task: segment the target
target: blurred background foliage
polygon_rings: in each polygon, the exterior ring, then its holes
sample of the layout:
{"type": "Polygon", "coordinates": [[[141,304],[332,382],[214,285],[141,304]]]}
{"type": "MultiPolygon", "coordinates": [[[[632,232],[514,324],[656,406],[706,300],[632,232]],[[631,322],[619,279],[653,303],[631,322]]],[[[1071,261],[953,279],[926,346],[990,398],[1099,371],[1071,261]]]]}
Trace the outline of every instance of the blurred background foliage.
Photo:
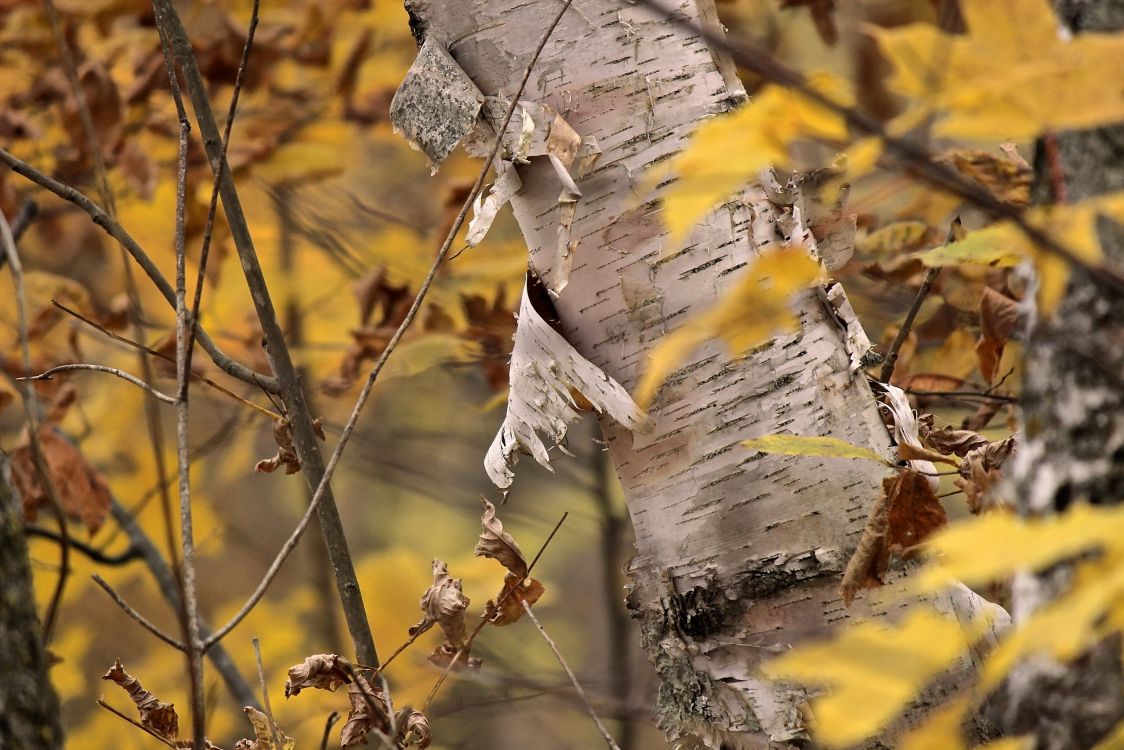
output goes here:
{"type": "MultiPolygon", "coordinates": [[[[479,165],[458,154],[435,175],[387,122],[388,102],[417,50],[402,5],[394,0],[279,0],[264,4],[229,154],[265,273],[312,400],[333,442],[352,404],[356,376],[381,350],[423,276],[479,165]]],[[[405,641],[436,556],[447,561],[478,611],[503,578],[496,563],[471,556],[479,525],[479,495],[492,493],[481,460],[502,418],[514,304],[521,288],[527,253],[510,216],[496,225],[486,243],[446,263],[419,319],[385,372],[334,483],[378,646],[383,657],[405,641]]],[[[536,572],[548,590],[537,610],[624,749],[665,746],[650,718],[656,684],[623,604],[624,566],[632,550],[626,510],[592,423],[570,433],[574,457],[558,461],[553,476],[527,462],[500,516],[531,555],[564,512],[571,514],[536,572]]],[[[64,32],[91,107],[119,219],[169,276],[174,266],[173,223],[177,123],[149,5],[138,0],[56,0],[64,32]]],[[[303,511],[308,494],[301,478],[252,471],[275,450],[269,418],[210,388],[197,387],[192,404],[193,477],[202,613],[212,625],[224,621],[242,603],[303,511]]],[[[133,604],[173,633],[177,623],[142,562],[107,567],[76,553],[54,640],[52,678],[63,699],[69,748],[150,748],[156,742],[94,704],[99,695],[128,708],[99,678],[117,657],[155,694],[185,710],[187,687],[182,659],[137,627],[89,579],[97,571],[133,604]]],[[[29,198],[39,202],[39,214],[20,242],[29,287],[35,371],[75,360],[137,370],[136,351],[51,306],[52,298],[130,338],[121,253],[84,213],[5,170],[0,173],[0,210],[12,218],[29,198]]],[[[551,654],[528,623],[486,631],[474,650],[484,669],[455,677],[430,710],[438,748],[594,747],[600,740],[551,654]]],[[[882,0],[840,4],[819,0],[729,0],[718,5],[731,34],[752,37],[798,70],[829,69],[855,82],[859,107],[886,120],[901,107],[884,85],[886,65],[864,26],[926,21],[956,30],[954,2],[882,0]]],[[[39,1],[0,0],[0,144],[26,162],[97,199],[94,165],[50,25],[39,1]]],[[[284,670],[312,652],[350,652],[319,534],[311,531],[263,601],[224,641],[245,676],[256,673],[250,638],[260,638],[278,722],[302,747],[318,744],[325,716],[345,700],[319,690],[283,703],[284,670]]],[[[44,405],[73,390],[73,401],[57,426],[104,477],[113,496],[164,549],[158,473],[139,389],[95,373],[73,373],[36,386],[44,405]]],[[[890,341],[924,273],[919,263],[897,261],[875,235],[880,227],[912,219],[931,227],[946,225],[957,205],[898,174],[877,173],[854,186],[849,203],[859,220],[859,254],[840,274],[873,341],[890,341]]],[[[932,376],[931,391],[982,383],[975,351],[980,294],[1005,271],[965,265],[947,270],[905,347],[895,378],[932,376]]],[[[202,307],[202,322],[227,352],[266,371],[256,320],[220,210],[202,307]]],[[[226,111],[250,13],[246,0],[179,3],[218,113],[226,111]]],[[[397,705],[420,705],[440,672],[424,658],[440,637],[431,632],[387,670],[397,705]]],[[[198,141],[191,143],[188,206],[188,278],[193,279],[212,180],[198,141]]],[[[208,663],[209,737],[225,747],[247,732],[241,709],[208,663]]],[[[160,350],[173,340],[173,313],[144,278],[139,279],[146,343],[160,350]]],[[[14,299],[0,293],[0,360],[9,376],[20,372],[14,299]]],[[[55,587],[59,546],[34,537],[31,550],[41,608],[55,587]]],[[[113,555],[129,543],[110,518],[93,533],[72,524],[74,537],[113,555]]],[[[268,400],[196,356],[195,368],[268,409],[268,400]]],[[[10,452],[20,440],[21,410],[0,410],[0,446],[10,452]]],[[[938,402],[938,421],[959,422],[977,403],[938,402]]],[[[998,372],[1007,375],[1018,363],[1018,344],[1008,346],[998,372]]],[[[158,388],[171,390],[175,373],[157,362],[158,388]]],[[[166,439],[164,462],[174,467],[174,445],[166,439]]],[[[167,435],[173,427],[169,410],[161,412],[167,435]]],[[[49,530],[55,522],[44,514],[35,523],[49,530]]],[[[745,76],[751,93],[762,82],[745,76]]]]}

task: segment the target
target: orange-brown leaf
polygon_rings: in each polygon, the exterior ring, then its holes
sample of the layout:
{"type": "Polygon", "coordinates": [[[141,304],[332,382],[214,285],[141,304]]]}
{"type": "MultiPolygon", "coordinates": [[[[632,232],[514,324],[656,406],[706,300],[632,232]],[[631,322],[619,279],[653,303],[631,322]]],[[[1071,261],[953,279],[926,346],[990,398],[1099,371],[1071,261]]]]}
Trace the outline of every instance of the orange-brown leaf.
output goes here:
{"type": "MultiPolygon", "coordinates": [[[[39,427],[38,436],[51,482],[57,494],[61,509],[68,519],[84,522],[91,535],[98,530],[107,516],[111,505],[111,495],[102,474],[89,465],[76,446],[49,425],[39,427]]],[[[47,489],[43,486],[28,437],[26,435],[11,456],[13,481],[22,498],[25,518],[30,521],[35,520],[41,508],[50,508],[52,504],[47,489]]]]}
{"type": "Polygon", "coordinates": [[[985,288],[980,303],[981,336],[976,345],[976,350],[981,372],[989,383],[993,381],[1006,344],[1016,330],[1019,322],[1020,315],[1019,303],[990,288],[985,288]]]}
{"type": "Polygon", "coordinates": [[[518,578],[524,577],[528,571],[528,566],[522,551],[511,535],[505,531],[496,514],[495,507],[481,495],[484,511],[481,519],[483,530],[474,551],[474,555],[489,557],[497,560],[518,578]]]}
{"type": "Polygon", "coordinates": [[[505,576],[503,586],[495,600],[488,600],[485,606],[484,618],[489,620],[492,625],[503,626],[511,624],[519,620],[525,612],[523,602],[532,605],[541,597],[545,590],[543,584],[534,578],[527,578],[520,584],[520,577],[509,571],[505,576]]]}
{"type": "Polygon", "coordinates": [[[102,678],[116,683],[126,691],[138,709],[141,723],[165,739],[175,741],[178,736],[178,716],[172,704],[162,702],[143,687],[139,681],[127,673],[120,659],[116,659],[113,665],[102,678]]]}
{"type": "Polygon", "coordinates": [[[391,721],[386,709],[387,701],[381,688],[373,686],[361,675],[356,675],[355,681],[349,686],[348,695],[350,706],[349,714],[340,734],[340,743],[342,748],[365,744],[367,735],[374,729],[387,735],[391,729],[391,721]]]}
{"type": "Polygon", "coordinates": [[[288,678],[285,685],[285,696],[288,697],[299,694],[303,688],[315,688],[333,691],[339,686],[351,682],[348,662],[336,654],[317,654],[305,658],[303,662],[288,669],[288,678]]]}
{"type": "Polygon", "coordinates": [[[881,586],[893,555],[899,555],[923,541],[934,532],[947,524],[946,514],[927,477],[911,470],[906,470],[883,480],[883,490],[873,508],[858,546],[847,566],[841,586],[841,594],[846,605],[850,603],[859,589],[881,586]]]}
{"type": "Polygon", "coordinates": [[[439,624],[445,635],[446,642],[457,649],[464,644],[467,636],[465,621],[465,611],[471,602],[462,592],[461,580],[450,577],[446,563],[438,559],[433,560],[433,573],[434,581],[420,599],[420,606],[423,612],[423,619],[409,629],[411,636],[425,631],[434,624],[439,624]]]}

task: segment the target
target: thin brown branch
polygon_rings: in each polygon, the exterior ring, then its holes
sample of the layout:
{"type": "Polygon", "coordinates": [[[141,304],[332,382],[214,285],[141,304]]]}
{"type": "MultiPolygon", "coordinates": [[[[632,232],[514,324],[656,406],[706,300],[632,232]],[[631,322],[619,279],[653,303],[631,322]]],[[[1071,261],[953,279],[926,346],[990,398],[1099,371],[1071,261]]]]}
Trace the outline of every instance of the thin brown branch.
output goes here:
{"type": "Polygon", "coordinates": [[[890,135],[880,121],[857,109],[840,104],[829,96],[809,86],[804,74],[786,65],[760,46],[743,40],[733,45],[723,33],[700,27],[687,17],[664,6],[656,0],[639,0],[640,4],[660,14],[670,23],[699,37],[712,48],[729,55],[737,65],[769,81],[797,91],[807,99],[842,117],[849,126],[862,133],[878,137],[884,144],[887,152],[895,156],[923,181],[938,189],[964,200],[996,219],[1009,220],[1027,238],[1044,251],[1066,261],[1069,265],[1080,268],[1096,281],[1111,288],[1116,294],[1124,293],[1124,276],[1119,269],[1103,264],[1092,264],[1027,220],[1020,207],[1003,201],[980,185],[965,178],[949,166],[933,161],[933,155],[923,146],[908,139],[890,135]]]}
{"type": "Polygon", "coordinates": [[[310,490],[316,488],[324,495],[324,502],[316,505],[322,532],[336,578],[337,590],[359,662],[378,664],[377,653],[342,523],[329,487],[324,480],[326,475],[317,435],[297,370],[294,365],[275,309],[230,170],[221,170],[222,141],[190,40],[171,0],[154,0],[158,23],[184,76],[187,91],[213,172],[218,174],[222,201],[228,224],[257,314],[278,387],[289,420],[295,449],[310,490]]]}
{"type": "Polygon", "coordinates": [[[214,178],[203,235],[193,300],[189,319],[193,322],[188,332],[187,347],[187,368],[190,373],[195,338],[198,325],[199,312],[206,278],[205,274],[208,262],[221,181],[228,168],[227,157],[233,125],[257,26],[259,21],[260,0],[254,0],[245,43],[236,75],[222,139],[222,147],[217,170],[215,170],[214,178]]]}
{"type": "MultiPolygon", "coordinates": [[[[144,559],[143,553],[139,548],[132,544],[120,553],[114,554],[108,554],[101,550],[76,539],[70,539],[69,544],[73,550],[81,553],[94,562],[108,566],[122,566],[134,560],[144,559]]],[[[25,533],[30,537],[37,537],[61,543],[63,538],[60,533],[28,523],[24,528],[25,533]]]]}
{"type": "Polygon", "coordinates": [[[142,380],[118,368],[101,365],[85,363],[73,363],[56,366],[38,375],[16,378],[17,381],[51,381],[52,376],[60,372],[77,371],[89,371],[107,373],[124,380],[142,389],[161,401],[170,404],[176,404],[175,398],[159,391],[142,380]]]}
{"type": "MultiPolygon", "coordinates": [[[[459,648],[429,692],[421,710],[425,713],[439,690],[453,670],[463,654],[467,653],[477,636],[491,620],[482,618],[467,638],[463,646],[459,648]]],[[[527,579],[544,552],[568,517],[568,511],[562,516],[539,549],[537,553],[528,566],[526,573],[515,582],[496,602],[496,610],[500,609],[505,601],[518,590],[527,579]]]]}
{"type": "MultiPolygon", "coordinates": [[[[175,365],[174,358],[112,331],[97,322],[55,300],[51,300],[53,305],[67,314],[114,340],[175,365]]],[[[192,371],[191,377],[245,406],[253,409],[272,419],[280,419],[281,415],[244,398],[204,375],[192,371]]]]}
{"type": "MultiPolygon", "coordinates": [[[[122,246],[147,275],[170,305],[174,307],[174,290],[150,257],[124,227],[99,206],[79,191],[40,172],[0,147],[0,161],[14,172],[84,210],[94,222],[122,246]]],[[[274,378],[254,371],[223,352],[201,326],[197,335],[199,343],[218,367],[233,377],[271,392],[276,392],[278,387],[274,378]]]]}
{"type": "MultiPolygon", "coordinates": [[[[368,375],[334,450],[315,487],[308,509],[278,554],[255,591],[238,613],[207,642],[205,646],[218,641],[243,619],[261,598],[289,554],[296,545],[311,519],[312,512],[320,507],[322,499],[330,494],[329,482],[358,420],[359,416],[384,365],[413,321],[475,199],[482,188],[491,163],[499,152],[502,135],[511,119],[534,66],[554,29],[573,0],[566,0],[561,10],[549,26],[527,65],[519,87],[513,97],[490,153],[477,177],[418,291],[410,308],[368,375]]],[[[358,661],[375,666],[379,663],[372,644],[371,655],[365,655],[357,648],[358,661]]],[[[322,529],[325,519],[321,516],[322,529]]]]}
{"type": "Polygon", "coordinates": [[[91,577],[111,598],[124,612],[152,634],[165,643],[180,651],[186,651],[185,645],[162,630],[141,614],[124,600],[99,574],[95,573],[91,577]]]}
{"type": "Polygon", "coordinates": [[[96,702],[98,705],[152,736],[169,747],[175,748],[178,746],[159,733],[111,706],[100,697],[96,702]]]}
{"type": "MultiPolygon", "coordinates": [[[[195,561],[193,516],[191,504],[189,438],[189,393],[190,369],[187,351],[189,325],[186,298],[186,200],[190,125],[165,35],[161,33],[161,41],[168,79],[179,121],[174,243],[175,256],[176,366],[177,391],[176,402],[176,446],[182,557],[182,626],[189,671],[193,746],[195,750],[204,750],[206,707],[204,688],[203,650],[199,634],[199,619],[195,561]]],[[[154,6],[157,28],[161,30],[161,11],[154,6]]]]}
{"type": "Polygon", "coordinates": [[[255,656],[262,698],[263,710],[269,722],[271,741],[275,747],[281,748],[282,744],[277,723],[274,718],[269,698],[268,689],[263,662],[261,654],[260,642],[259,638],[252,638],[252,645],[255,656]]]}
{"type": "MultiPolygon", "coordinates": [[[[43,450],[39,434],[39,423],[34,400],[33,387],[24,383],[20,389],[27,422],[28,441],[33,462],[40,482],[59,524],[60,546],[59,575],[43,619],[43,645],[49,644],[52,635],[70,571],[70,539],[66,517],[43,450]]],[[[31,374],[31,365],[26,294],[22,265],[10,225],[0,210],[0,243],[8,260],[15,289],[20,347],[24,374],[31,374]]]]}
{"type": "Polygon", "coordinates": [[[890,383],[900,351],[912,328],[917,315],[941,271],[940,266],[928,270],[921,284],[914,300],[890,347],[880,372],[880,380],[885,383],[890,383]]]}
{"type": "Polygon", "coordinates": [[[327,750],[329,740],[331,731],[334,725],[338,722],[341,717],[340,713],[336,711],[332,711],[326,719],[321,743],[320,744],[320,750],[327,750]]]}
{"type": "Polygon", "coordinates": [[[935,397],[941,397],[957,399],[995,400],[1007,403],[1014,403],[1018,402],[1018,398],[999,394],[993,394],[981,391],[958,391],[922,390],[908,388],[903,389],[907,394],[920,396],[935,397]]]}
{"type": "MultiPolygon", "coordinates": [[[[179,585],[173,572],[153,541],[140,526],[133,515],[116,500],[111,500],[110,512],[117,525],[125,534],[131,545],[141,550],[145,563],[156,582],[163,597],[177,614],[182,612],[179,585]]],[[[207,652],[207,657],[221,676],[238,705],[260,708],[260,703],[256,695],[231,658],[221,644],[217,644],[207,652]]],[[[211,632],[207,623],[200,619],[200,636],[206,638],[211,632]]]]}
{"type": "Polygon", "coordinates": [[[618,746],[598,716],[588,699],[581,685],[573,671],[566,661],[555,643],[545,630],[534,613],[530,605],[525,601],[521,601],[522,607],[540,634],[552,651],[569,678],[579,698],[611,750],[621,750],[618,746]]]}

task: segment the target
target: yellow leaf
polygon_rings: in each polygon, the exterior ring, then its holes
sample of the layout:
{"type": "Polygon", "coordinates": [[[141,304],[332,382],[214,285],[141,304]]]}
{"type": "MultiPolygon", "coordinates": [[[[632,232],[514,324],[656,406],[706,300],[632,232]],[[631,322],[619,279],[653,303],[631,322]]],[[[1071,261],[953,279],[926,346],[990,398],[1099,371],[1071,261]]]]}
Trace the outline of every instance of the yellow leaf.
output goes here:
{"type": "Polygon", "coordinates": [[[888,464],[886,459],[871,449],[850,443],[841,439],[827,436],[816,436],[810,437],[775,434],[742,441],[741,444],[748,449],[765,453],[775,454],[865,459],[888,464]]]}
{"type": "MultiPolygon", "coordinates": [[[[664,195],[664,219],[674,241],[680,241],[695,223],[743,185],[755,179],[760,171],[770,166],[784,166],[789,162],[788,151],[791,144],[799,140],[813,138],[844,140],[847,136],[846,124],[840,116],[814,103],[795,91],[779,86],[768,86],[745,106],[730,114],[709,119],[701,125],[692,137],[690,145],[650,177],[657,180],[669,174],[677,178],[664,195]]],[[[828,73],[809,75],[808,85],[845,106],[854,100],[846,83],[828,73]]]]}
{"type": "Polygon", "coordinates": [[[1084,33],[1066,40],[1058,31],[1060,25],[1046,0],[965,0],[961,3],[969,33],[949,36],[930,24],[914,24],[893,29],[871,28],[894,72],[888,82],[891,89],[914,100],[914,104],[901,117],[914,122],[924,112],[935,112],[938,118],[934,130],[940,136],[982,139],[1031,138],[1046,129],[1061,130],[1095,127],[1124,120],[1124,91],[1104,86],[1103,71],[1115,69],[1124,54],[1124,35],[1084,33]]]}
{"type": "Polygon", "coordinates": [[[1124,554],[1119,549],[1117,554],[1079,565],[1075,573],[1075,580],[1068,591],[1033,614],[1005,637],[987,659],[981,674],[981,688],[986,692],[997,686],[1018,662],[1030,656],[1043,655],[1062,661],[1073,659],[1110,633],[1112,628],[1105,628],[1102,621],[1107,609],[1124,599],[1124,554]]]}
{"type": "Polygon", "coordinates": [[[927,267],[941,267],[968,263],[1001,267],[1015,266],[1024,259],[1022,252],[1026,247],[1017,228],[1003,223],[969,233],[960,241],[946,244],[917,255],[927,267]]]}
{"type": "Polygon", "coordinates": [[[715,306],[693,318],[665,337],[653,348],[634,394],[635,401],[644,408],[649,404],[657,389],[698,346],[715,337],[723,339],[734,356],[741,356],[752,348],[767,342],[780,331],[793,331],[798,323],[790,309],[789,300],[797,292],[813,285],[823,277],[820,266],[803,247],[783,247],[765,251],[743,273],[740,279],[715,306]]]}
{"type": "Polygon", "coordinates": [[[1037,570],[1088,550],[1121,544],[1124,534],[1124,508],[1116,507],[1103,508],[1079,503],[1062,515],[1028,519],[1005,513],[994,513],[953,525],[926,544],[936,564],[920,572],[914,580],[921,590],[938,590],[956,579],[970,586],[1005,578],[1021,570],[1037,570]]]}
{"type": "Polygon", "coordinates": [[[837,747],[849,746],[877,733],[890,723],[933,678],[953,665],[977,638],[982,627],[965,628],[958,622],[924,609],[916,609],[895,626],[870,622],[861,622],[843,629],[835,639],[827,642],[803,645],[764,666],[767,676],[804,683],[823,685],[831,691],[813,701],[817,739],[826,746],[837,747]]]}
{"type": "Polygon", "coordinates": [[[962,726],[966,714],[971,705],[969,696],[965,695],[957,698],[945,705],[932,710],[921,725],[907,732],[900,737],[897,744],[898,750],[966,750],[966,744],[963,737],[962,726]]]}
{"type": "Polygon", "coordinates": [[[916,221],[905,221],[890,224],[882,227],[868,234],[856,243],[856,250],[863,255],[879,257],[895,254],[904,250],[914,249],[924,242],[928,233],[928,227],[924,222],[916,221]]]}

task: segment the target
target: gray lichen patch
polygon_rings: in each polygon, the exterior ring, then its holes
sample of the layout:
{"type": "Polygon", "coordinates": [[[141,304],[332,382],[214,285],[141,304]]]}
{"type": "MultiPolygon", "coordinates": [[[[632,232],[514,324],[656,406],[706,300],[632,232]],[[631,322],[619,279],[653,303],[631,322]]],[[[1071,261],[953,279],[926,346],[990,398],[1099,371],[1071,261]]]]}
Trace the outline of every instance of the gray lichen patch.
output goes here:
{"type": "Polygon", "coordinates": [[[429,35],[402,83],[397,90],[391,103],[390,118],[395,128],[406,136],[411,143],[426,154],[434,170],[444,161],[456,146],[474,127],[485,98],[473,81],[449,54],[442,42],[429,35]]]}

